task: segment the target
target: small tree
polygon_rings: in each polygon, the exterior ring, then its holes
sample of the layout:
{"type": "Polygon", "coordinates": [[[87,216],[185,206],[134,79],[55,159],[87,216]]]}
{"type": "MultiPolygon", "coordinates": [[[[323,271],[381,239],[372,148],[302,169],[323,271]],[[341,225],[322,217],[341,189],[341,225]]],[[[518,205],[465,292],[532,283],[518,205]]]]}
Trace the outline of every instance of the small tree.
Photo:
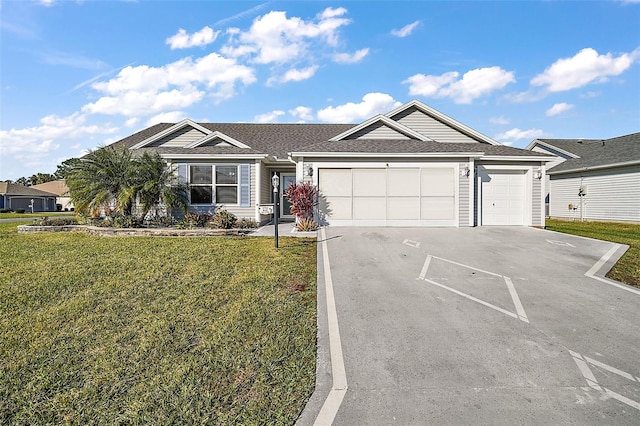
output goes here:
{"type": "Polygon", "coordinates": [[[146,152],[139,158],[134,160],[132,169],[135,175],[134,193],[137,197],[142,209],[142,217],[146,216],[149,211],[153,209],[157,211],[158,206],[162,202],[166,205],[169,216],[172,209],[177,208],[186,213],[188,204],[188,185],[178,181],[172,168],[167,167],[166,161],[157,153],[153,154],[146,152]]]}
{"type": "Polygon", "coordinates": [[[284,195],[291,205],[291,211],[299,220],[313,220],[314,212],[315,208],[318,204],[318,190],[311,182],[305,182],[303,183],[293,183],[285,190],[284,195]]]}

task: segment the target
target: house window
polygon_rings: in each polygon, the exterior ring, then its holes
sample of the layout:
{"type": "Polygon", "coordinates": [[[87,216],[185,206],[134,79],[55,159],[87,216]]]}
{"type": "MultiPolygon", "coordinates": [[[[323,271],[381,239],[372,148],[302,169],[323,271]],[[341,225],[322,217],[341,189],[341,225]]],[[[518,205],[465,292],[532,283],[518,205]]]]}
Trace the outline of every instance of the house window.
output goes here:
{"type": "Polygon", "coordinates": [[[237,204],[238,184],[238,166],[216,166],[216,184],[215,188],[216,198],[216,203],[237,204]]]}
{"type": "Polygon", "coordinates": [[[189,179],[191,204],[213,204],[215,199],[215,204],[238,204],[238,165],[191,165],[189,168],[189,179]]]}

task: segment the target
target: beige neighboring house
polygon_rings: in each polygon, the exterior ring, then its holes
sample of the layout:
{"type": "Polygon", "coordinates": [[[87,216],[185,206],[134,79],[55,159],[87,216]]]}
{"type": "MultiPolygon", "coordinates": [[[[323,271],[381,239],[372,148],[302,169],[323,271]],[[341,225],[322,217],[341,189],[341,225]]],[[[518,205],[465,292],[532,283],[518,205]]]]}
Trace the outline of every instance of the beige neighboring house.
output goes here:
{"type": "Polygon", "coordinates": [[[38,189],[46,192],[55,194],[57,197],[57,204],[61,205],[63,211],[67,211],[75,209],[71,200],[69,194],[69,189],[66,185],[64,179],[59,179],[61,180],[57,180],[35,185],[32,186],[32,188],[38,189]]]}
{"type": "Polygon", "coordinates": [[[52,193],[35,188],[13,183],[4,182],[0,182],[0,208],[15,210],[22,209],[28,212],[41,212],[56,211],[56,195],[52,193]]]}

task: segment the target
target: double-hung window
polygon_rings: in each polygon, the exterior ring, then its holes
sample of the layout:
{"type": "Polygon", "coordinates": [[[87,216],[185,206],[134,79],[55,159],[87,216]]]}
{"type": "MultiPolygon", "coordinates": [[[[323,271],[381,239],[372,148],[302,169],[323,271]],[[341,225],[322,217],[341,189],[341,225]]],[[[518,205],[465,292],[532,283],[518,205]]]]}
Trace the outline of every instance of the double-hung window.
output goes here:
{"type": "Polygon", "coordinates": [[[191,204],[239,204],[238,196],[239,192],[239,169],[238,165],[189,165],[189,183],[191,204]]]}

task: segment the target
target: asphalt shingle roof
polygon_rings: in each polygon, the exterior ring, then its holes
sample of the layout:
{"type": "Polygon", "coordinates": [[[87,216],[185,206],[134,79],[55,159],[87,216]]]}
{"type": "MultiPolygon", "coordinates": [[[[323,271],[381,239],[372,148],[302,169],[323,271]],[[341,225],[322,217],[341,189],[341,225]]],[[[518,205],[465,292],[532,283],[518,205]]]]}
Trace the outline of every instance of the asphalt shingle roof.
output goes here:
{"type": "MultiPolygon", "coordinates": [[[[482,152],[487,155],[508,156],[545,156],[543,154],[506,146],[481,143],[445,143],[407,139],[363,139],[332,142],[329,139],[353,128],[354,124],[289,124],[273,123],[269,124],[251,123],[197,123],[212,131],[218,131],[249,146],[249,149],[226,146],[204,146],[193,148],[165,147],[141,148],[140,152],[148,150],[171,155],[188,154],[265,154],[285,159],[288,153],[293,152],[396,153],[427,153],[432,152],[443,153],[482,152]]],[[[136,133],[116,143],[129,148],[173,126],[173,123],[160,123],[136,133]]]]}
{"type": "Polygon", "coordinates": [[[586,140],[574,139],[538,139],[539,141],[579,156],[579,158],[569,159],[548,170],[549,173],[555,173],[572,170],[611,165],[630,162],[640,161],[640,132],[614,138],[602,140],[590,139],[586,140]]]}
{"type": "Polygon", "coordinates": [[[19,184],[4,182],[0,182],[0,194],[8,195],[12,195],[35,196],[47,196],[52,197],[57,196],[54,194],[19,184]]]}

